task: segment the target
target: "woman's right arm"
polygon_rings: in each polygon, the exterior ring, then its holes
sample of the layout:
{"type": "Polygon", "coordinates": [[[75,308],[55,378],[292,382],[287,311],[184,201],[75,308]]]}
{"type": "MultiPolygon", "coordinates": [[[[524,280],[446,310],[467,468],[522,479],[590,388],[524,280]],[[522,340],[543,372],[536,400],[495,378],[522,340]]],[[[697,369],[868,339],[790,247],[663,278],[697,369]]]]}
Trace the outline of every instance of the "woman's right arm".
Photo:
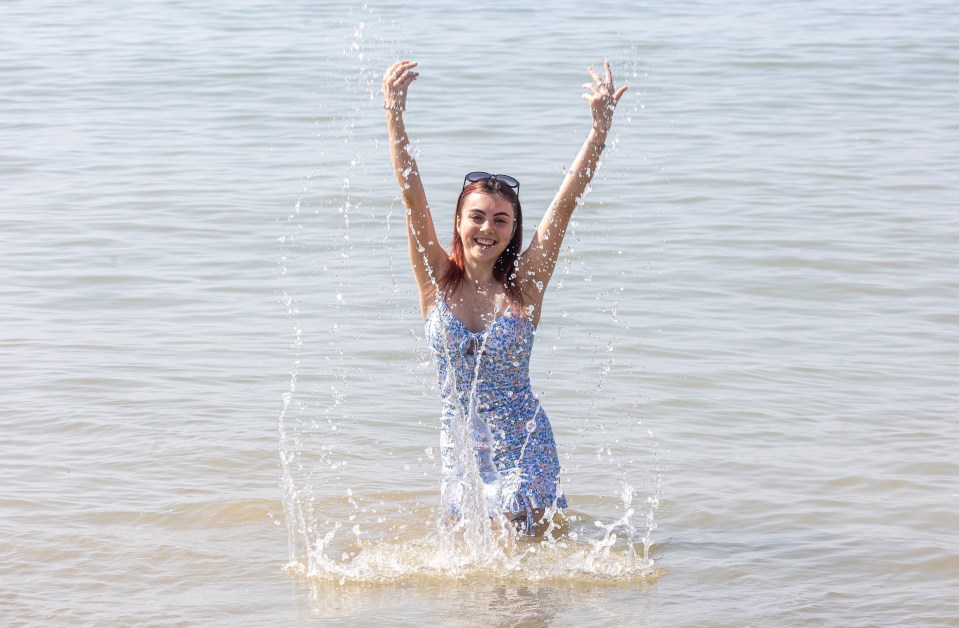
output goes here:
{"type": "Polygon", "coordinates": [[[424,317],[428,314],[435,300],[435,279],[448,262],[448,255],[438,241],[417,164],[413,155],[403,118],[409,86],[419,73],[413,71],[416,63],[405,59],[391,65],[383,77],[384,106],[386,110],[392,164],[405,208],[410,260],[418,288],[421,308],[424,317]]]}

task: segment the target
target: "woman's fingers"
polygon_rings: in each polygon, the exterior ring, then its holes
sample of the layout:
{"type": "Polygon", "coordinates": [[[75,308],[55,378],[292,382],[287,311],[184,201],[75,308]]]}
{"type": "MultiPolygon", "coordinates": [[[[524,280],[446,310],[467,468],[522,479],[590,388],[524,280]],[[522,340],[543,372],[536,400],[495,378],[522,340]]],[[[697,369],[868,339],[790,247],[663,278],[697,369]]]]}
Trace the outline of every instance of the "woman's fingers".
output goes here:
{"type": "Polygon", "coordinates": [[[389,68],[388,73],[392,71],[398,71],[399,68],[404,67],[413,67],[417,65],[417,63],[407,59],[394,62],[389,68]]]}
{"type": "Polygon", "coordinates": [[[399,68],[400,68],[403,62],[399,61],[392,64],[388,68],[384,74],[383,78],[384,82],[393,80],[399,72],[399,68]]]}
{"type": "Polygon", "coordinates": [[[603,84],[603,81],[599,75],[594,71],[592,67],[587,67],[587,70],[592,77],[596,83],[600,85],[603,84]]]}
{"type": "Polygon", "coordinates": [[[607,94],[611,95],[615,93],[610,65],[608,61],[604,61],[605,77],[602,77],[591,67],[586,68],[594,80],[594,83],[584,85],[584,88],[588,86],[593,89],[596,94],[607,94]]]}
{"type": "Polygon", "coordinates": [[[389,66],[384,75],[382,83],[383,92],[387,99],[387,102],[402,105],[405,101],[405,93],[410,83],[418,77],[420,73],[412,71],[417,65],[417,63],[408,59],[398,61],[389,66]]]}
{"type": "Polygon", "coordinates": [[[407,85],[418,77],[420,75],[417,73],[407,71],[399,75],[394,79],[392,80],[391,84],[394,88],[398,88],[407,85]]]}
{"type": "Polygon", "coordinates": [[[401,74],[410,70],[415,67],[416,67],[417,63],[409,60],[406,60],[399,63],[397,69],[397,74],[401,74]]]}
{"type": "Polygon", "coordinates": [[[591,83],[585,83],[582,88],[592,90],[592,95],[587,94],[583,94],[583,97],[588,100],[595,98],[609,97],[614,105],[620,100],[627,89],[626,85],[617,89],[614,87],[613,78],[611,67],[608,61],[604,61],[604,71],[605,77],[601,77],[592,67],[588,67],[587,70],[595,81],[591,83]]]}
{"type": "Polygon", "coordinates": [[[389,67],[384,75],[384,82],[388,81],[393,82],[400,78],[414,67],[416,67],[417,63],[409,60],[397,61],[389,67]]]}
{"type": "Polygon", "coordinates": [[[627,90],[626,85],[615,89],[611,67],[608,61],[604,61],[603,77],[591,67],[586,68],[594,82],[584,83],[583,88],[588,91],[580,96],[589,103],[594,128],[604,131],[608,131],[612,120],[614,110],[619,101],[627,90]]]}

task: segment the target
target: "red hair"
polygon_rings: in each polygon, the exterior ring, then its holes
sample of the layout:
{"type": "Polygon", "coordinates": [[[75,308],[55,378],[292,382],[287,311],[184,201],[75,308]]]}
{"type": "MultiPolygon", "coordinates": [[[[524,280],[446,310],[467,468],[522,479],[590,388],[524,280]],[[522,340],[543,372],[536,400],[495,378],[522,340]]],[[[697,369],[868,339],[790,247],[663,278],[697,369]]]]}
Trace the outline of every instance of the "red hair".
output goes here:
{"type": "Polygon", "coordinates": [[[449,257],[449,263],[439,278],[438,284],[444,295],[450,295],[458,289],[465,276],[465,252],[459,231],[459,226],[464,200],[471,192],[492,196],[499,196],[507,200],[513,207],[515,228],[509,243],[494,265],[493,276],[496,281],[504,285],[506,296],[514,313],[522,315],[523,296],[518,281],[518,264],[522,243],[522,208],[516,192],[511,188],[494,179],[485,179],[467,184],[460,193],[456,206],[454,220],[453,237],[449,257]]]}

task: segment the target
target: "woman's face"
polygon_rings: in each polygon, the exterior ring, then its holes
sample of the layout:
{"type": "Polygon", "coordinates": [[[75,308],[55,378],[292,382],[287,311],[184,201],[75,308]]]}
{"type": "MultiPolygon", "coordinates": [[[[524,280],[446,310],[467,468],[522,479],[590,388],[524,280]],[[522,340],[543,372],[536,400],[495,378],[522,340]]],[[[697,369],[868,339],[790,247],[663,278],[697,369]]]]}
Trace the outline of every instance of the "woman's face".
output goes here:
{"type": "Polygon", "coordinates": [[[467,259],[471,258],[478,262],[494,263],[507,247],[515,229],[514,211],[511,203],[502,196],[474,192],[467,195],[463,201],[458,225],[459,233],[467,259]]]}

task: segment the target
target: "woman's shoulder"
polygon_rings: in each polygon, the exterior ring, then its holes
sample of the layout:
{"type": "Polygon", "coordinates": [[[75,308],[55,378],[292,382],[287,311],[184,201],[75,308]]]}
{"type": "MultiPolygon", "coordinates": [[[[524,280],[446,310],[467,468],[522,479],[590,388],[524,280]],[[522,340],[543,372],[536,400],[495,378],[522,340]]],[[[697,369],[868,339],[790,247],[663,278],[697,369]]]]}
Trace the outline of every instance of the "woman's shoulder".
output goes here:
{"type": "Polygon", "coordinates": [[[519,283],[520,294],[522,298],[521,311],[521,315],[532,323],[534,328],[538,326],[545,290],[545,286],[531,281],[519,283]]]}
{"type": "Polygon", "coordinates": [[[438,305],[444,301],[435,284],[429,286],[420,290],[420,306],[423,319],[426,320],[441,306],[438,305]]]}

